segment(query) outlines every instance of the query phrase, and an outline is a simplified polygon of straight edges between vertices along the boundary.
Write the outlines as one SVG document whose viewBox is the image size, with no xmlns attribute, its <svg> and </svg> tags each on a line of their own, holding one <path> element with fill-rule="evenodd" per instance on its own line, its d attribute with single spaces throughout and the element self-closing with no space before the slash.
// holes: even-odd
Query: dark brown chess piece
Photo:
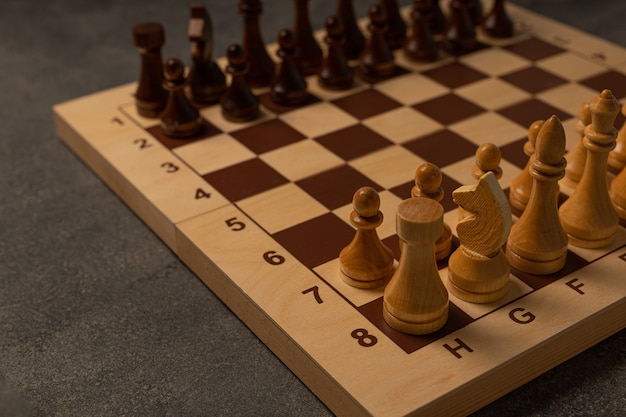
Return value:
<svg viewBox="0 0 626 417">
<path fill-rule="evenodd" d="M 313 32 L 311 26 L 309 14 L 309 0 L 295 0 L 296 12 L 294 30 L 297 50 L 298 54 L 297 60 L 299 68 L 303 75 L 308 75 L 318 73 L 323 57 L 322 50 L 313 36 Z"/>
<path fill-rule="evenodd" d="M 243 17 L 244 22 L 242 47 L 246 51 L 249 68 L 246 77 L 251 87 L 261 87 L 268 86 L 271 82 L 274 76 L 275 69 L 274 64 L 267 51 L 261 33 L 259 21 L 262 10 L 262 4 L 260 0 L 240 0 L 239 5 L 239 12 Z"/>
<path fill-rule="evenodd" d="M 404 20 L 400 14 L 397 0 L 382 0 L 380 1 L 387 13 L 387 30 L 385 34 L 385 38 L 390 48 L 393 50 L 401 48 L 404 44 L 406 39 L 407 26 Z"/>
<path fill-rule="evenodd" d="M 357 23 L 353 7 L 353 0 L 337 0 L 336 15 L 343 22 L 345 40 L 343 48 L 346 58 L 350 60 L 357 59 L 360 55 L 364 48 L 365 42 L 365 38 Z"/>
<path fill-rule="evenodd" d="M 415 6 L 411 13 L 412 27 L 411 34 L 404 46 L 404 52 L 409 59 L 421 62 L 429 62 L 436 61 L 438 57 L 438 47 L 435 41 L 429 25 L 429 19 L 431 15 L 427 9 L 421 9 Z M 431 2 L 431 0 L 426 0 L 426 2 Z"/>
<path fill-rule="evenodd" d="M 437 42 L 438 41 L 442 40 L 446 30 L 448 23 L 445 16 L 442 11 L 439 4 L 439 0 L 413 0 L 413 8 L 412 13 L 418 13 L 428 21 L 430 32 Z"/>
<path fill-rule="evenodd" d="M 259 109 L 259 102 L 257 97 L 252 93 L 246 77 L 249 67 L 244 49 L 239 44 L 233 44 L 228 47 L 227 52 L 228 65 L 226 70 L 231 76 L 231 82 L 226 91 L 222 96 L 220 100 L 223 116 L 228 120 L 236 122 L 243 122 L 255 119 L 258 115 Z"/>
<path fill-rule="evenodd" d="M 191 18 L 189 22 L 188 32 L 188 36 L 191 43 L 191 52 L 192 64 L 189 71 L 188 80 L 190 89 L 191 97 L 195 102 L 202 103 L 212 103 L 217 101 L 226 88 L 226 82 L 224 74 L 216 63 L 212 60 L 213 48 L 213 35 L 211 19 L 205 8 L 199 5 L 191 5 Z"/>
<path fill-rule="evenodd" d="M 165 40 L 164 28 L 160 23 L 152 22 L 146 22 L 135 25 L 132 29 L 134 43 L 140 54 L 141 60 L 140 74 L 137 89 L 135 95 L 135 101 L 138 114 L 144 117 L 157 118 L 166 105 L 168 94 L 163 85 L 163 64 L 161 54 L 161 50 Z"/>
<path fill-rule="evenodd" d="M 300 73 L 297 64 L 297 44 L 295 35 L 290 29 L 284 29 L 279 32 L 278 39 L 279 48 L 276 54 L 282 59 L 277 68 L 276 75 L 271 85 L 270 96 L 272 100 L 278 104 L 292 106 L 303 103 L 308 98 L 307 86 L 306 82 Z"/>
<path fill-rule="evenodd" d="M 387 15 L 385 9 L 382 5 L 375 3 L 370 6 L 369 11 L 369 17 L 370 21 L 368 28 L 370 35 L 366 42 L 366 46 L 360 58 L 360 69 L 364 75 L 379 78 L 387 77 L 393 74 L 395 70 L 395 64 L 393 54 L 384 38 L 387 27 Z"/>
<path fill-rule="evenodd" d="M 476 47 L 476 33 L 474 25 L 471 20 L 467 5 L 458 0 L 453 0 L 450 6 L 450 23 L 446 33 L 446 48 L 453 54 L 457 55 L 473 51 Z"/>
<path fill-rule="evenodd" d="M 514 26 L 513 22 L 507 13 L 504 4 L 504 0 L 495 0 L 492 8 L 483 21 L 483 28 L 489 36 L 497 38 L 508 38 L 514 36 Z"/>
<path fill-rule="evenodd" d="M 483 21 L 483 9 L 481 0 L 459 0 L 464 4 L 468 11 L 469 16 L 472 23 L 476 27 L 481 25 Z"/>
<path fill-rule="evenodd" d="M 180 138 L 191 137 L 198 133 L 202 127 L 202 120 L 197 109 L 190 103 L 186 96 L 185 91 L 187 84 L 184 65 L 179 59 L 171 58 L 167 60 L 164 66 L 165 87 L 169 91 L 169 95 L 166 107 L 160 115 L 161 125 L 164 134 L 168 136 Z"/>
<path fill-rule="evenodd" d="M 326 19 L 325 25 L 326 33 L 325 41 L 327 45 L 327 53 L 322 63 L 318 79 L 321 86 L 330 89 L 346 89 L 352 87 L 354 80 L 354 71 L 349 65 L 345 56 L 343 48 L 344 34 L 344 27 L 340 18 L 336 16 L 331 16 Z"/>
</svg>

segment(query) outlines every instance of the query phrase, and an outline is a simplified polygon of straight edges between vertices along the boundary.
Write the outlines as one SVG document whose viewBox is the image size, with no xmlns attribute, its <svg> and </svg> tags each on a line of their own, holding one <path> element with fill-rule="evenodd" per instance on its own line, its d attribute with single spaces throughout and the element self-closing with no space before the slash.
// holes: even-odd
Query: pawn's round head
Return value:
<svg viewBox="0 0 626 417">
<path fill-rule="evenodd" d="M 334 15 L 327 17 L 325 24 L 325 29 L 329 37 L 333 39 L 341 39 L 344 34 L 344 27 L 342 22 L 340 18 Z"/>
<path fill-rule="evenodd" d="M 528 130 L 528 138 L 530 142 L 533 146 L 535 145 L 538 133 L 545 121 L 541 120 L 537 120 L 531 124 Z"/>
<path fill-rule="evenodd" d="M 169 81 L 174 81 L 181 80 L 184 76 L 185 67 L 183 63 L 178 59 L 174 58 L 170 58 L 165 62 L 163 70 L 165 79 Z"/>
<path fill-rule="evenodd" d="M 371 24 L 377 27 L 385 27 L 387 24 L 387 13 L 384 7 L 381 4 L 375 3 L 369 7 L 368 12 L 369 17 Z"/>
<path fill-rule="evenodd" d="M 486 171 L 493 171 L 497 170 L 500 164 L 501 158 L 501 152 L 495 144 L 491 143 L 485 143 L 480 145 L 475 154 L 476 160 L 476 164 L 481 170 Z"/>
<path fill-rule="evenodd" d="M 226 54 L 229 64 L 233 66 L 240 66 L 245 65 L 246 61 L 246 56 L 244 50 L 242 46 L 238 44 L 232 44 L 228 46 Z"/>
<path fill-rule="evenodd" d="M 296 50 L 296 40 L 295 35 L 293 31 L 289 29 L 282 29 L 278 34 L 277 41 L 281 49 L 286 50 Z"/>
<path fill-rule="evenodd" d="M 380 206 L 380 198 L 378 192 L 371 187 L 365 187 L 360 188 L 356 191 L 353 197 L 353 208 L 360 217 L 372 217 L 378 214 Z"/>
<path fill-rule="evenodd" d="M 427 162 L 422 164 L 417 168 L 415 176 L 415 184 L 424 194 L 433 194 L 437 192 L 441 186 L 442 180 L 442 175 L 438 166 Z"/>
</svg>

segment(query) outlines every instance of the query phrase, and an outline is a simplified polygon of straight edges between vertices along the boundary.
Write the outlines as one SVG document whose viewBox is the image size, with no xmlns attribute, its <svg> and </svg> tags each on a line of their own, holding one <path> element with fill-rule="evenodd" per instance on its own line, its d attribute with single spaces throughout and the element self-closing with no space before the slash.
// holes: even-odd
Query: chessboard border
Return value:
<svg viewBox="0 0 626 417">
<path fill-rule="evenodd" d="M 62 141 L 114 191 L 168 246 L 296 375 L 334 412 L 344 415 L 370 415 L 368 411 L 327 372 L 320 366 L 275 322 L 230 280 L 228 276 L 190 240 L 146 197 L 141 193 L 102 155 L 93 147 L 63 118 L 62 104 L 54 107 L 54 118 L 57 132 Z M 476 410 L 608 337 L 626 326 L 626 299 L 621 299 L 595 315 L 601 314 L 603 319 L 600 326 L 596 317 L 590 316 L 520 355 L 489 373 L 485 374 L 415 411 L 414 413 L 460 415 Z M 558 33 L 561 26 L 569 31 L 576 30 L 552 21 L 540 22 L 543 18 L 513 6 L 515 14 L 529 13 L 536 25 L 541 24 L 551 38 L 558 36 L 550 32 Z M 607 45 L 607 41 L 599 40 L 599 45 Z M 594 38 L 585 33 L 586 40 Z M 611 253 L 624 249 L 623 245 Z M 456 400 L 450 401 L 451 395 Z"/>
</svg>

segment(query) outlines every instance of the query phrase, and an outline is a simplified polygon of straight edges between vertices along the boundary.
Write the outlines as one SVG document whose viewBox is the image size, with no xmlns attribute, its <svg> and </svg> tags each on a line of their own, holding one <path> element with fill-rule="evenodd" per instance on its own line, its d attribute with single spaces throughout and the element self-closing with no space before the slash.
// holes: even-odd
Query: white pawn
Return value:
<svg viewBox="0 0 626 417">
<path fill-rule="evenodd" d="M 398 266 L 384 292 L 383 301 L 383 318 L 390 327 L 401 332 L 418 335 L 432 333 L 444 326 L 448 317 L 448 293 L 440 278 L 434 255 L 434 243 L 441 234 L 443 222 L 443 207 L 435 201 L 418 197 L 405 200 L 399 204 L 396 218 L 397 234 L 403 242 L 401 255 Z"/>
<path fill-rule="evenodd" d="M 615 177 L 611 183 L 610 190 L 610 196 L 618 215 L 621 219 L 626 220 L 626 169 L 622 169 L 622 171 Z"/>
<path fill-rule="evenodd" d="M 591 113 L 589 108 L 590 102 L 584 102 L 579 109 L 578 118 L 575 125 L 575 129 L 579 136 L 578 140 L 572 149 L 565 156 L 567 163 L 565 177 L 560 181 L 563 185 L 572 189 L 576 188 L 584 170 L 587 154 L 587 150 L 583 144 L 584 132 L 587 125 L 591 123 Z"/>
<path fill-rule="evenodd" d="M 626 165 L 626 121 L 620 129 L 617 136 L 616 141 L 616 147 L 609 153 L 608 162 L 610 169 L 617 173 L 618 172 L 623 171 L 623 169 Z M 621 110 L 622 115 L 626 116 L 626 104 L 623 104 Z"/>
<path fill-rule="evenodd" d="M 375 288 L 386 284 L 393 271 L 394 263 L 393 252 L 381 242 L 375 229 L 383 222 L 383 216 L 380 210 L 380 199 L 378 193 L 372 187 L 363 187 L 356 191 L 353 197 L 353 210 L 350 217 L 351 224 L 357 229 L 353 240 L 341 252 L 339 256 L 341 274 L 342 280 L 353 287 L 362 288 Z"/>
<path fill-rule="evenodd" d="M 444 191 L 441 186 L 442 180 L 442 175 L 440 169 L 434 164 L 426 162 L 419 166 L 415 175 L 415 185 L 411 191 L 411 197 L 426 197 L 440 203 L 444 196 Z M 444 259 L 450 254 L 452 241 L 452 233 L 449 225 L 443 222 L 443 231 L 441 235 L 435 243 L 435 248 L 436 260 L 440 261 Z"/>
<path fill-rule="evenodd" d="M 475 162 L 472 168 L 471 174 L 474 179 L 479 180 L 486 172 L 492 172 L 498 181 L 502 176 L 502 170 L 500 166 L 501 158 L 501 151 L 494 143 L 482 143 L 475 152 Z M 460 221 L 468 214 L 462 207 L 458 207 L 458 217 Z"/>
<path fill-rule="evenodd" d="M 543 120 L 536 120 L 530 127 L 528 131 L 528 140 L 524 145 L 524 152 L 529 158 L 529 159 L 525 167 L 521 173 L 511 181 L 510 187 L 509 200 L 511 207 L 515 208 L 523 212 L 525 209 L 531 193 L 533 182 L 532 176 L 529 173 L 532 157 L 535 152 L 535 146 L 537 135 L 544 122 Z"/>
</svg>

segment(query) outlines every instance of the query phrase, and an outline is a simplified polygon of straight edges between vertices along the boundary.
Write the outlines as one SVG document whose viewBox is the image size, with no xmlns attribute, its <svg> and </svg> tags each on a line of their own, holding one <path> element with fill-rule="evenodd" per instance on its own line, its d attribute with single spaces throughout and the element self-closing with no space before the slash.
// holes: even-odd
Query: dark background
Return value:
<svg viewBox="0 0 626 417">
<path fill-rule="evenodd" d="M 230 312 L 104 184 L 55 137 L 51 105 L 135 80 L 138 74 L 138 57 L 131 40 L 130 29 L 134 23 L 149 20 L 162 21 L 168 34 L 163 56 L 188 57 L 187 37 L 188 3 L 172 0 L 99 1 L 53 0 L 38 2 L 3 0 L 0 12 L 0 375 L 0 416 L 184 416 L 239 415 L 316 416 L 331 415 L 322 403 Z M 477 416 L 523 416 L 626 415 L 626 332 L 623 331 L 477 412 Z M 626 3 L 622 0 L 588 1 L 570 0 L 515 0 L 519 4 L 626 46 Z M 235 0 L 204 1 L 214 18 L 216 56 L 221 56 L 227 45 L 242 38 Z M 265 42 L 273 42 L 278 29 L 292 25 L 291 1 L 266 1 L 263 25 Z M 334 0 L 312 0 L 312 25 L 320 28 L 325 17 L 334 11 Z M 361 17 L 372 0 L 354 2 Z"/>
</svg>

